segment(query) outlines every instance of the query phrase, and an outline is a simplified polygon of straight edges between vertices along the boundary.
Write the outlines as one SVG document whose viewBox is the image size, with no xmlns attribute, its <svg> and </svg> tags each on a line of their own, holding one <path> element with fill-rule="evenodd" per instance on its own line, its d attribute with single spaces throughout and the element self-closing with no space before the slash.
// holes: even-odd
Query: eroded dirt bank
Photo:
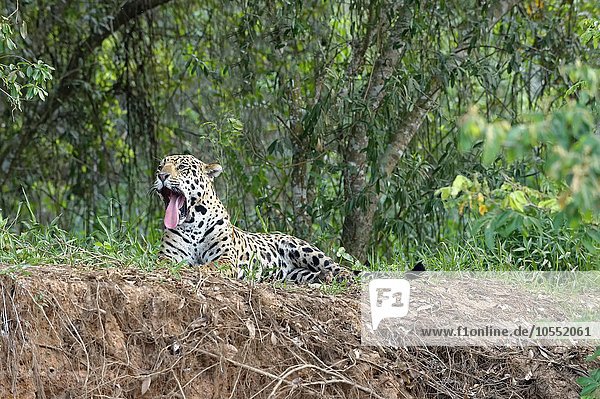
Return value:
<svg viewBox="0 0 600 399">
<path fill-rule="evenodd" d="M 578 398 L 578 388 L 574 380 L 593 365 L 583 361 L 590 348 L 412 348 L 400 350 L 360 346 L 360 320 L 358 294 L 325 295 L 317 289 L 296 287 L 278 288 L 268 284 L 250 284 L 191 269 L 177 278 L 165 271 L 146 273 L 134 270 L 87 270 L 54 266 L 29 268 L 27 273 L 11 274 L 0 264 L 0 398 L 372 398 Z"/>
</svg>

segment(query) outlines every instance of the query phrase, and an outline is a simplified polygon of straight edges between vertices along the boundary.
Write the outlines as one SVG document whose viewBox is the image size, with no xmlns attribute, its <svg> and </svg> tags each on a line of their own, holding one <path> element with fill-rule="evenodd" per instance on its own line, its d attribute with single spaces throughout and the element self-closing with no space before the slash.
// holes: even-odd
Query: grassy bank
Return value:
<svg viewBox="0 0 600 399">
<path fill-rule="evenodd" d="M 32 218 L 17 227 L 16 221 L 0 216 L 0 263 L 16 268 L 29 266 L 53 264 L 94 268 L 115 267 L 133 267 L 150 272 L 158 267 L 177 269 L 181 266 L 157 261 L 156 255 L 160 239 L 160 229 L 147 236 L 124 224 L 100 223 L 104 227 L 87 236 L 63 230 L 54 224 L 46 225 L 39 224 Z M 436 246 L 416 248 L 409 253 L 392 260 L 373 259 L 370 268 L 376 270 L 405 270 L 421 259 L 429 270 L 597 270 L 600 264 L 600 251 L 596 248 L 589 249 L 570 237 L 553 237 L 549 235 L 545 239 L 530 237 L 523 243 L 512 241 L 498 241 L 496 247 L 491 249 L 476 238 L 442 242 Z M 350 267 L 353 263 L 350 256 L 342 251 L 341 262 Z"/>
</svg>

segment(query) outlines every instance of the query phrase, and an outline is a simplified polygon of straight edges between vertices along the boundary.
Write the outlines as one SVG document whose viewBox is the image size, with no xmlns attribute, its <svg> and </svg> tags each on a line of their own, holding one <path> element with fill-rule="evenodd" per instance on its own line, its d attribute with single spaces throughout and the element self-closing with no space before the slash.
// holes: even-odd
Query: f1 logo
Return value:
<svg viewBox="0 0 600 399">
<path fill-rule="evenodd" d="M 369 290 L 371 317 L 371 322 L 373 330 L 377 329 L 381 321 L 385 318 L 401 318 L 408 314 L 410 295 L 410 284 L 408 280 L 402 279 L 374 279 L 369 282 Z"/>
</svg>

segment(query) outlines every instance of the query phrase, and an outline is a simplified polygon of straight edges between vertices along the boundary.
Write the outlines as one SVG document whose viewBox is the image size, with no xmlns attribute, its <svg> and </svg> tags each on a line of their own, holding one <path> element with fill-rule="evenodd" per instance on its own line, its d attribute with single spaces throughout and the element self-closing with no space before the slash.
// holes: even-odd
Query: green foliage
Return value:
<svg viewBox="0 0 600 399">
<path fill-rule="evenodd" d="M 490 11 L 498 2 L 450 1 L 435 6 L 391 0 L 340 2 L 230 1 L 174 2 L 123 16 L 122 9 L 132 2 L 65 2 L 37 0 L 20 4 L 19 13 L 4 9 L 0 63 L 4 63 L 2 89 L 13 98 L 47 97 L 49 101 L 29 103 L 14 115 L 14 123 L 0 123 L 0 209 L 13 219 L 25 191 L 40 226 L 55 222 L 56 226 L 86 236 L 106 233 L 103 224 L 125 225 L 142 235 L 157 234 L 162 212 L 160 201 L 147 195 L 158 159 L 169 153 L 192 153 L 204 160 L 221 162 L 225 171 L 215 183 L 236 224 L 255 231 L 274 230 L 296 233 L 328 250 L 338 246 L 345 219 L 351 210 L 364 208 L 369 193 L 377 199 L 375 218 L 362 234 L 372 237 L 371 264 L 395 258 L 411 258 L 417 250 L 472 238 L 470 218 L 483 223 L 477 239 L 498 249 L 498 262 L 509 248 L 548 251 L 552 235 L 563 237 L 564 251 L 552 252 L 553 259 L 565 256 L 578 268 L 594 260 L 588 248 L 598 199 L 593 189 L 595 140 L 567 134 L 557 144 L 565 153 L 555 152 L 546 144 L 547 126 L 553 123 L 583 133 L 597 115 L 596 97 L 589 95 L 595 83 L 585 68 L 566 70 L 562 60 L 578 59 L 586 66 L 598 62 L 597 23 L 588 17 L 599 14 L 595 2 L 522 2 L 497 14 Z M 436 99 L 413 130 L 414 136 L 388 174 L 382 160 L 394 137 L 427 97 Z M 349 134 L 358 130 L 365 132 L 364 147 L 357 152 L 366 155 L 365 188 L 353 194 L 344 187 L 344 174 L 356 167 L 345 160 L 350 147 Z M 459 173 L 482 185 L 481 189 L 466 187 L 451 200 L 468 202 L 466 197 L 482 193 L 486 210 L 481 216 L 477 197 L 470 198 L 474 208 L 446 208 L 434 191 L 450 184 Z M 475 105 L 483 122 L 470 140 L 459 134 L 457 119 Z M 372 84 L 388 44 L 399 51 L 398 60 L 381 86 Z M 537 122 L 541 131 L 525 148 L 512 148 L 519 125 L 533 126 Z M 488 135 L 495 140 L 483 140 L 485 164 L 476 152 L 457 151 Z M 496 155 L 511 150 L 517 163 L 496 162 Z M 60 75 L 49 81 L 51 71 L 36 59 L 50 60 Z M 0 108 L 5 122 L 21 102 Z M 383 96 L 374 104 L 366 93 L 382 89 Z M 29 228 L 20 222 L 12 226 L 17 232 Z M 565 103 L 562 118 L 552 112 Z M 570 120 L 570 106 L 582 111 Z M 552 157 L 568 158 L 568 162 L 553 162 Z M 539 264 L 550 255 L 540 254 Z"/>
<path fill-rule="evenodd" d="M 583 19 L 580 24 L 581 28 L 585 31 L 581 34 L 581 39 L 583 43 L 587 43 L 591 41 L 594 48 L 598 48 L 600 43 L 600 20 L 588 18 L 589 19 Z"/>
<path fill-rule="evenodd" d="M 489 124 L 473 110 L 465 119 L 463 126 L 463 149 L 477 140 L 483 140 L 482 160 L 486 165 L 490 165 L 497 160 L 502 151 L 502 161 L 509 165 L 519 162 L 526 162 L 538 168 L 549 185 L 549 189 L 556 190 L 558 204 L 571 224 L 598 222 L 600 211 L 600 167 L 600 135 L 595 133 L 600 119 L 591 106 L 600 98 L 599 84 L 600 80 L 599 71 L 582 65 L 577 65 L 568 70 L 571 81 L 578 82 L 566 92 L 565 96 L 577 95 L 575 100 L 567 100 L 564 106 L 546 116 L 540 114 L 528 116 L 526 122 L 512 126 L 505 121 Z"/>
<path fill-rule="evenodd" d="M 40 100 L 44 101 L 48 94 L 46 87 L 49 81 L 52 80 L 52 72 L 54 68 L 40 60 L 36 61 L 31 61 L 21 56 L 16 53 L 17 45 L 14 40 L 14 35 L 12 21 L 14 15 L 18 15 L 17 10 L 7 17 L 0 15 L 0 91 L 7 99 L 13 111 L 16 110 L 22 111 L 21 105 L 23 99 L 27 100 L 31 100 L 38 96 Z M 27 37 L 27 26 L 24 20 L 20 25 L 20 34 L 23 40 Z M 14 61 L 5 65 L 5 59 Z"/>
<path fill-rule="evenodd" d="M 458 175 L 451 186 L 441 188 L 437 192 L 448 207 L 457 209 L 459 215 L 473 221 L 474 234 L 483 236 L 487 248 L 493 251 L 499 241 L 512 242 L 513 252 L 525 251 L 529 255 L 516 265 L 540 268 L 596 268 L 600 243 L 600 136 L 594 132 L 600 120 L 589 105 L 597 103 L 599 71 L 578 65 L 569 69 L 571 81 L 580 82 L 576 89 L 568 89 L 566 96 L 576 95 L 575 99 L 566 98 L 563 106 L 545 115 L 531 115 L 523 123 L 512 125 L 506 121 L 489 123 L 473 109 L 463 120 L 461 146 L 464 151 L 474 144 L 482 143 L 481 159 L 490 168 L 513 168 L 517 165 L 524 165 L 529 169 L 528 174 L 518 182 L 504 175 L 499 187 L 476 175 L 472 179 Z M 527 249 L 530 244 L 536 245 L 536 254 Z"/>
<path fill-rule="evenodd" d="M 54 223 L 47 225 L 38 223 L 30 211 L 29 219 L 22 222 L 21 233 L 15 233 L 14 229 L 16 221 L 7 219 L 0 215 L 0 263 L 13 266 L 12 272 L 26 271 L 26 267 L 42 265 L 63 265 L 94 268 L 133 266 L 145 270 L 152 270 L 157 267 L 168 267 L 174 270 L 172 265 L 162 265 L 156 261 L 158 236 L 146 238 L 135 234 L 125 226 L 104 225 L 100 219 L 99 221 L 104 227 L 103 231 L 96 231 L 93 236 L 83 237 L 78 237 L 60 228 Z"/>
<path fill-rule="evenodd" d="M 474 240 L 471 246 L 480 247 L 479 250 L 470 249 L 479 255 L 487 267 L 494 268 L 508 266 L 531 270 L 555 270 L 576 269 L 585 270 L 596 269 L 600 256 L 598 249 L 597 228 L 593 226 L 571 228 L 561 218 L 555 207 L 556 200 L 538 200 L 545 197 L 541 192 L 513 183 L 505 183 L 498 189 L 490 190 L 476 181 L 467 191 L 461 191 L 456 198 L 449 197 L 445 202 L 451 212 L 456 212 L 457 217 L 469 226 L 469 240 Z"/>
<path fill-rule="evenodd" d="M 364 265 L 357 259 L 353 256 L 347 252 L 345 248 L 340 246 L 337 250 L 336 255 L 339 260 L 340 264 L 352 270 L 359 270 L 364 269 Z"/>
<path fill-rule="evenodd" d="M 578 378 L 577 382 L 581 387 L 580 395 L 582 399 L 592 399 L 597 398 L 600 391 L 600 369 L 596 368 L 591 370 L 587 376 Z M 597 347 L 595 352 L 586 359 L 588 362 L 594 361 L 600 358 L 600 347 Z"/>
</svg>

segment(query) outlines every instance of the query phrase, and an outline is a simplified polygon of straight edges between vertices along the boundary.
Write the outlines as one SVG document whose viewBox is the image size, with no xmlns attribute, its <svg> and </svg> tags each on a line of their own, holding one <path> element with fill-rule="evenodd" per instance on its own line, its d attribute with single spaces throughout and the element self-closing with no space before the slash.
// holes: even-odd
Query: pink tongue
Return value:
<svg viewBox="0 0 600 399">
<path fill-rule="evenodd" d="M 166 228 L 171 229 L 177 227 L 179 220 L 179 208 L 183 205 L 184 197 L 174 193 L 170 194 L 169 202 L 167 206 L 166 211 L 164 222 Z"/>
</svg>

